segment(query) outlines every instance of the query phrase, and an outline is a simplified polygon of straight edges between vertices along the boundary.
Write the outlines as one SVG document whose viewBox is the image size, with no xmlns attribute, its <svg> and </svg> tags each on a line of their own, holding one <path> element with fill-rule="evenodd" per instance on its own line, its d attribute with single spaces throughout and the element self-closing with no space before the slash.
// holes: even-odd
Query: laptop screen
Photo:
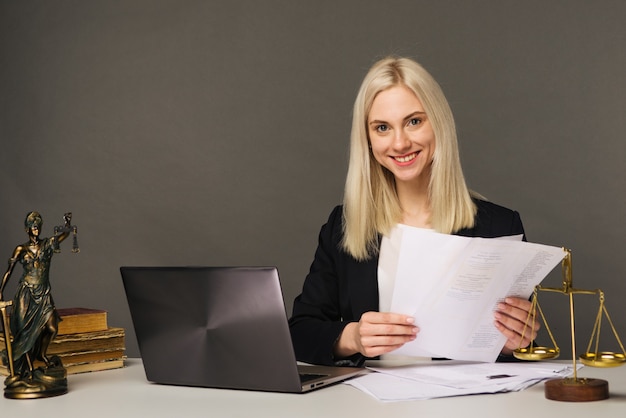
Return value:
<svg viewBox="0 0 626 418">
<path fill-rule="evenodd" d="M 301 388 L 276 267 L 120 267 L 141 355 L 148 380 L 159 383 L 196 386 L 284 391 L 294 391 Z"/>
</svg>

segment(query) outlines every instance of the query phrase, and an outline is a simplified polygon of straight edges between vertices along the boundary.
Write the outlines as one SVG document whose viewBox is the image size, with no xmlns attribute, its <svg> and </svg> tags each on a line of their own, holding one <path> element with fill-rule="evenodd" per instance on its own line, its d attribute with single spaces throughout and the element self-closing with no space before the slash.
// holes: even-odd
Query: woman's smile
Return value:
<svg viewBox="0 0 626 418">
<path fill-rule="evenodd" d="M 396 156 L 392 157 L 393 159 L 402 165 L 406 164 L 411 162 L 417 158 L 419 152 L 414 152 L 409 154 L 401 156 Z"/>
</svg>

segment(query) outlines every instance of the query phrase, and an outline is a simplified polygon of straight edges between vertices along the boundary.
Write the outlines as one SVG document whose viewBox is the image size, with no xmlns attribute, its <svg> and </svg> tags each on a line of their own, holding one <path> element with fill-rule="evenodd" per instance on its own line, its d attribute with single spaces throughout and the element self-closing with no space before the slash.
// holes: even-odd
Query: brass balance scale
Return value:
<svg viewBox="0 0 626 418">
<path fill-rule="evenodd" d="M 609 398 L 608 382 L 602 379 L 586 378 L 578 378 L 576 370 L 576 354 L 574 316 L 574 303 L 573 296 L 577 294 L 598 295 L 599 299 L 599 308 L 589 343 L 586 352 L 580 356 L 580 360 L 583 365 L 593 367 L 615 367 L 623 365 L 626 361 L 626 352 L 605 306 L 604 294 L 601 289 L 589 290 L 577 289 L 572 286 L 571 250 L 565 249 L 566 254 L 562 262 L 563 283 L 561 288 L 553 288 L 536 286 L 532 298 L 532 306 L 525 325 L 522 338 L 533 318 L 539 314 L 552 341 L 553 347 L 535 346 L 533 341 L 528 348 L 519 348 L 514 351 L 514 357 L 523 360 L 541 360 L 554 359 L 559 356 L 560 351 L 538 302 L 538 292 L 544 291 L 561 293 L 569 297 L 573 372 L 573 377 L 548 380 L 545 384 L 545 397 L 552 400 L 579 402 L 602 400 Z M 598 350 L 601 326 L 603 316 L 605 316 L 622 351 L 621 353 Z"/>
</svg>

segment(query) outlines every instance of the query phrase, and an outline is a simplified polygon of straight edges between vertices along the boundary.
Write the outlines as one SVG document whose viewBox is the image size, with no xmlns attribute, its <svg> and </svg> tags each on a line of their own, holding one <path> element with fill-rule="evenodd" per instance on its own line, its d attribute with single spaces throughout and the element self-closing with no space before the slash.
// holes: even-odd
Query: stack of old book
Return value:
<svg viewBox="0 0 626 418">
<path fill-rule="evenodd" d="M 58 336 L 51 342 L 47 352 L 48 357 L 59 356 L 68 374 L 73 374 L 113 369 L 124 367 L 125 353 L 125 330 L 121 328 L 108 326 L 107 314 L 105 310 L 85 308 L 64 308 L 57 310 L 63 320 L 59 324 Z M 6 348 L 4 336 L 0 336 L 0 352 Z M 0 373 L 8 376 L 8 368 L 0 363 Z"/>
</svg>

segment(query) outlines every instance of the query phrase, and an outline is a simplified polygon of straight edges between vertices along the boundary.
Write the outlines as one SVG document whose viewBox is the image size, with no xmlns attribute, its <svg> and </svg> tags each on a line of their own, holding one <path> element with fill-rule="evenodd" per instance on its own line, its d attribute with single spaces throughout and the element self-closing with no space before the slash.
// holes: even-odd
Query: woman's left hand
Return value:
<svg viewBox="0 0 626 418">
<path fill-rule="evenodd" d="M 532 305 L 530 301 L 524 299 L 512 297 L 507 297 L 504 301 L 499 303 L 494 314 L 496 327 L 507 339 L 507 340 L 500 354 L 511 355 L 515 349 L 527 347 L 537 336 L 540 325 L 536 318 L 532 317 L 527 325 L 526 323 L 529 319 L 529 313 Z"/>
</svg>

